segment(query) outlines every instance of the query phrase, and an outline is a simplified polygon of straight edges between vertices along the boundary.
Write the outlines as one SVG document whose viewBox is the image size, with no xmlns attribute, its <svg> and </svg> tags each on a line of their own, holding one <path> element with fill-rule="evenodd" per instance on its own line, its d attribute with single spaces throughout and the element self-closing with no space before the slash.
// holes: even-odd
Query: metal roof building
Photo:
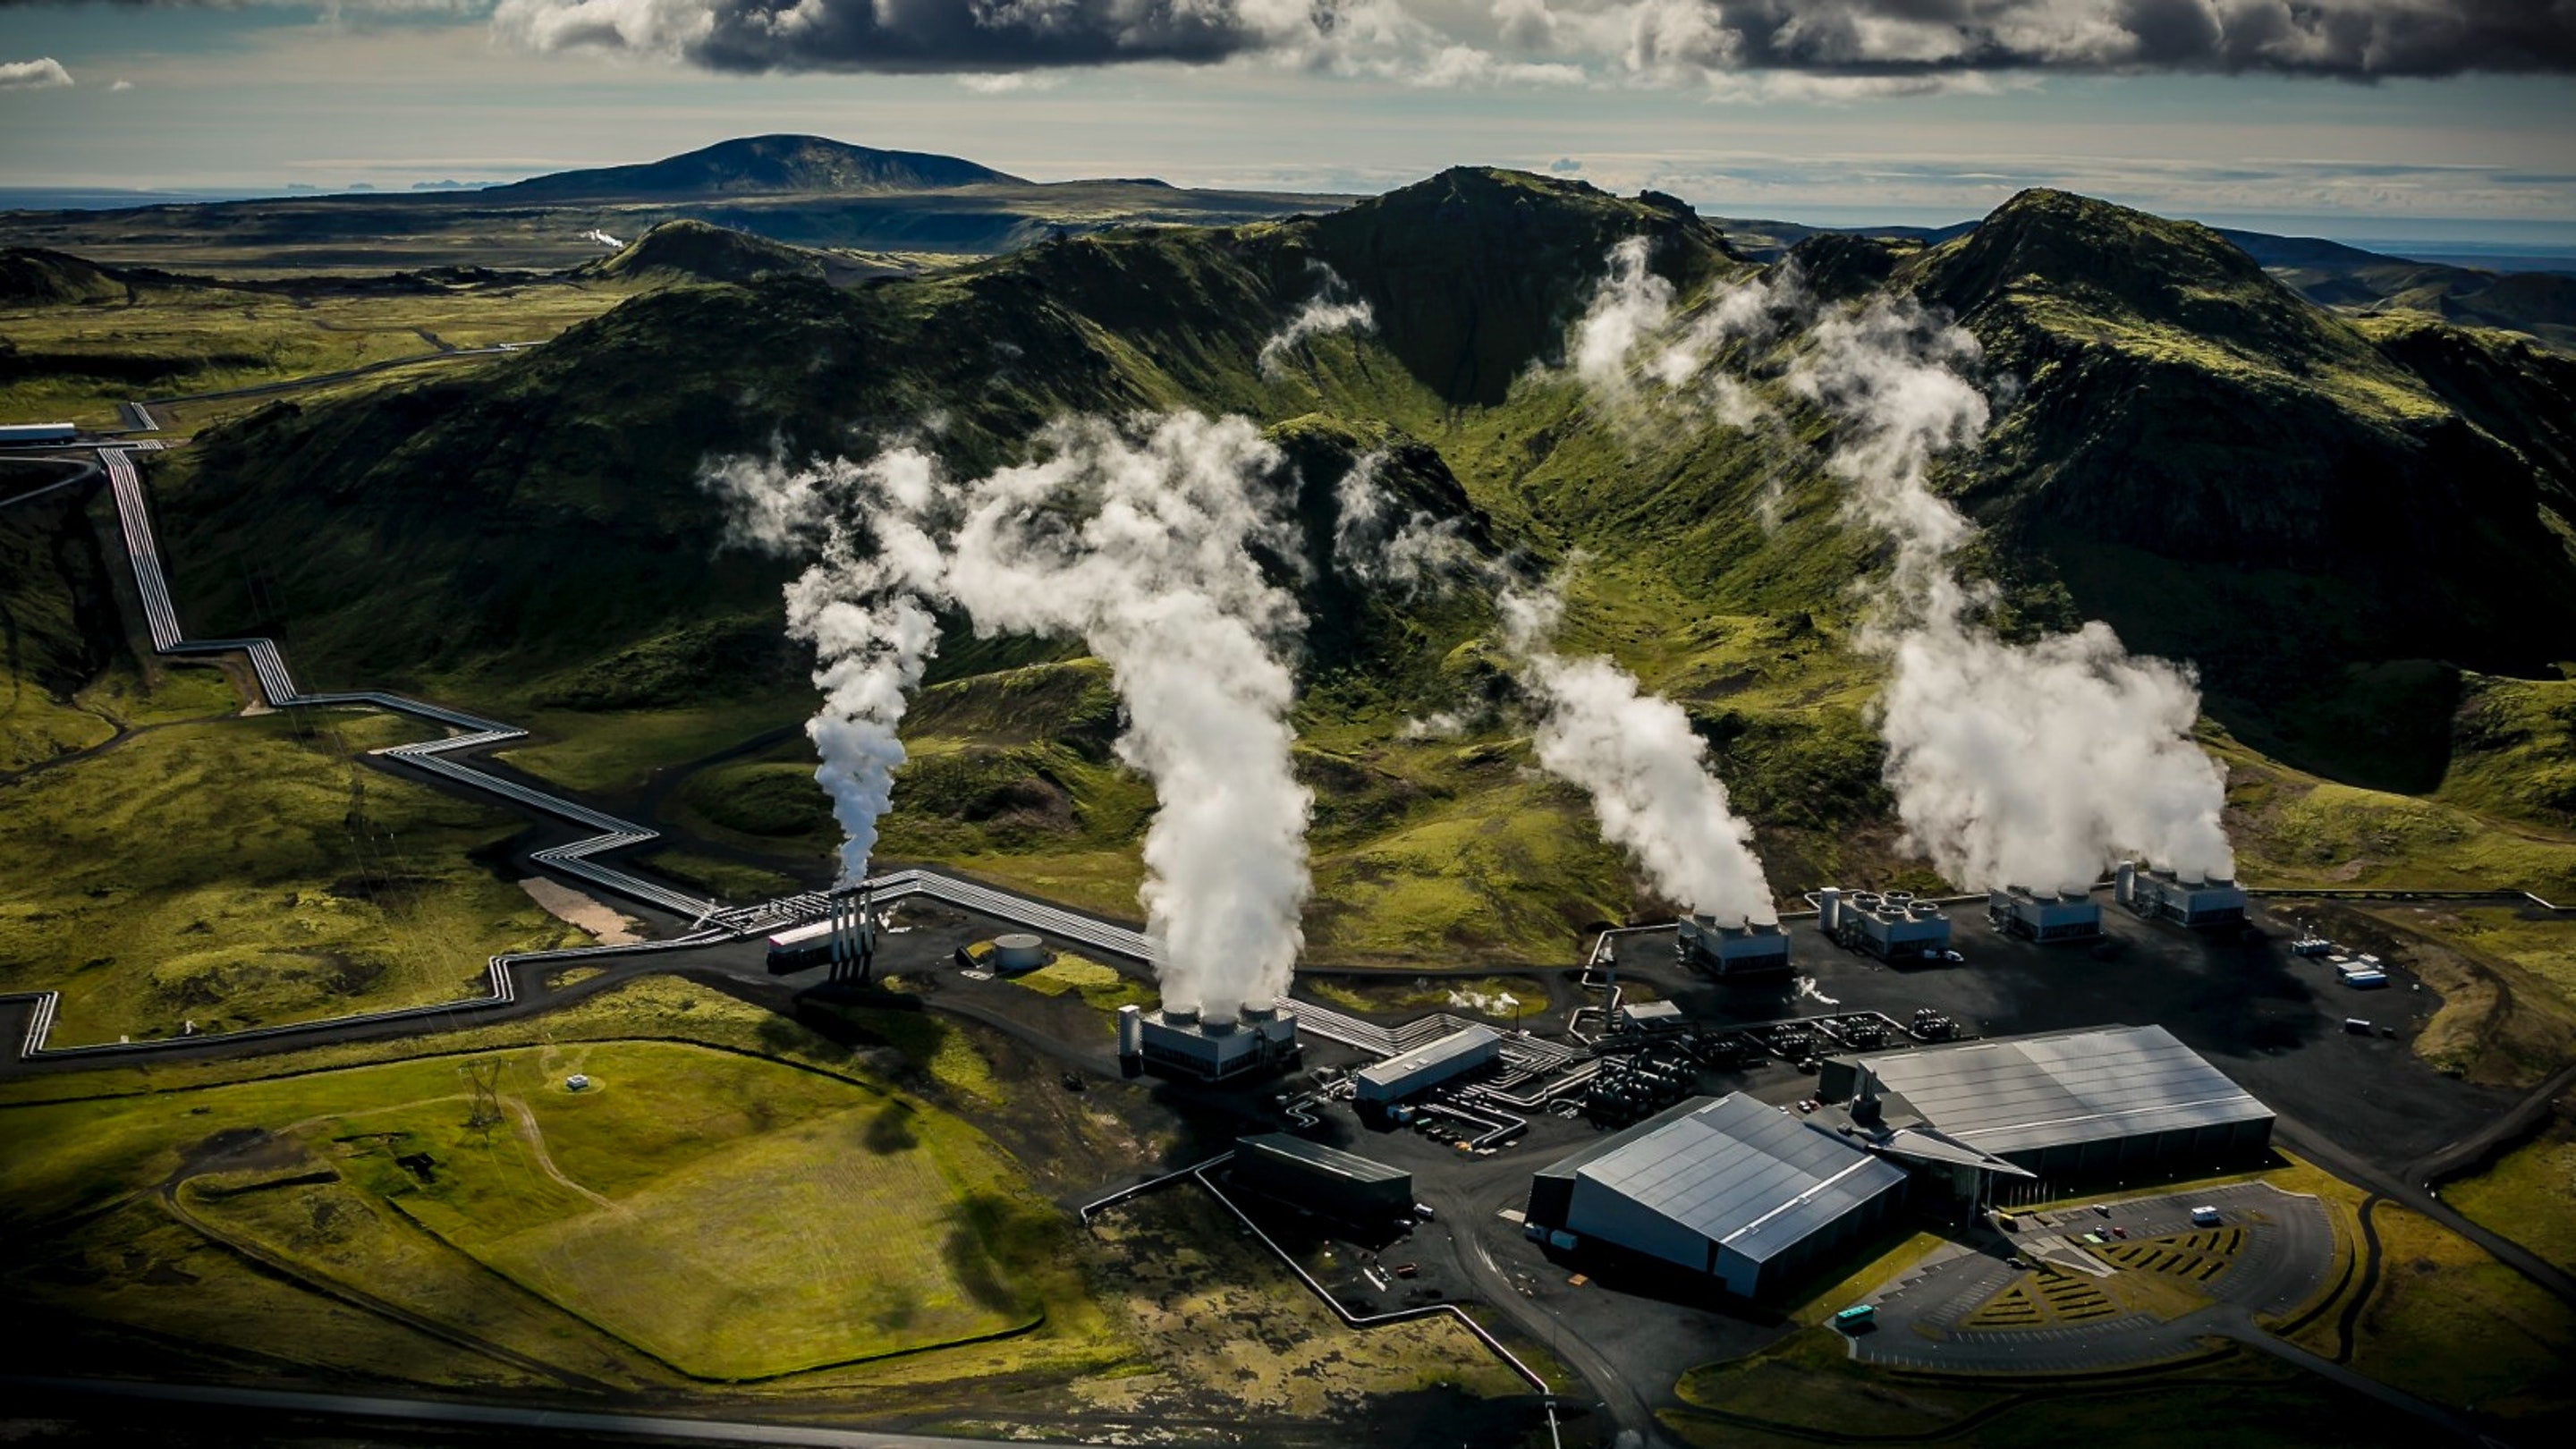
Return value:
<svg viewBox="0 0 2576 1449">
<path fill-rule="evenodd" d="M 2214 1170 L 2259 1156 L 2269 1145 L 2274 1113 L 2160 1026 L 2123 1026 L 1944 1045 L 1829 1060 L 1819 1089 L 1831 1100 L 1876 1098 L 1885 1121 L 1926 1123 L 1944 1136 L 2048 1178 L 2205 1165 Z"/>
<path fill-rule="evenodd" d="M 1837 1251 L 1886 1218 L 1901 1199 L 1907 1174 L 1853 1143 L 1741 1094 L 1688 1102 L 1543 1170 L 1535 1176 L 1526 1220 L 1541 1230 L 1569 1234 L 1580 1244 L 1603 1245 L 1707 1274 L 1741 1297 L 1767 1297 L 1807 1267 Z"/>
<path fill-rule="evenodd" d="M 1414 1202 L 1410 1173 L 1339 1149 L 1278 1132 L 1239 1137 L 1231 1167 L 1233 1179 L 1249 1187 L 1325 1215 L 1361 1225 L 1387 1222 L 1411 1214 Z"/>
<path fill-rule="evenodd" d="M 1502 1036 L 1490 1027 L 1472 1024 L 1406 1052 L 1362 1068 L 1353 1074 L 1355 1099 L 1360 1103 L 1381 1106 L 1395 1104 L 1497 1059 Z"/>
</svg>

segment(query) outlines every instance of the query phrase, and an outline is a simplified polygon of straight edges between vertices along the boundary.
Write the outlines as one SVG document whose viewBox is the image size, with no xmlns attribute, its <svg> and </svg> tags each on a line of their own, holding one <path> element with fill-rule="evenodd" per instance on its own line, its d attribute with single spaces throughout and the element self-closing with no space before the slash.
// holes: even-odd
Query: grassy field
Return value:
<svg viewBox="0 0 2576 1449">
<path fill-rule="evenodd" d="M 356 289 L 308 283 L 285 290 L 234 289 L 217 285 L 134 285 L 85 302 L 0 306 L 0 333 L 25 361 L 41 362 L 0 379 L 0 413 L 115 427 L 119 401 L 233 390 L 386 361 L 502 342 L 543 341 L 631 296 L 632 287 L 550 280 L 522 284 L 438 286 L 409 291 Z M 196 427 L 209 420 L 203 412 L 165 420 Z"/>
<path fill-rule="evenodd" d="M 578 792 L 624 793 L 641 787 L 655 772 L 732 746 L 769 730 L 800 722 L 811 714 L 817 701 L 809 689 L 683 708 L 623 711 L 546 710 L 513 719 L 531 731 L 532 740 L 500 752 L 497 758 Z"/>
<path fill-rule="evenodd" d="M 1061 954 L 1041 968 L 1007 977 L 1014 984 L 1047 996 L 1076 995 L 1085 1005 L 1097 1011 L 1114 1012 L 1124 1005 L 1136 1004 L 1151 1012 L 1159 1006 L 1159 997 L 1150 983 L 1126 975 L 1107 965 L 1068 954 Z"/>
<path fill-rule="evenodd" d="M 2576 1426 L 2576 1311 L 2455 1234 L 2411 1212 L 2382 1203 L 2373 1214 L 2384 1252 L 2380 1290 L 2362 1315 L 2351 1367 L 2428 1400 L 2541 1432 L 2545 1425 Z"/>
<path fill-rule="evenodd" d="M 1054 1174 L 1133 1173 L 1145 1125 L 1017 1060 L 983 1067 L 984 1098 L 965 1095 L 925 1062 L 964 1034 L 913 1012 L 867 1013 L 867 1024 L 930 1023 L 913 1047 L 835 1044 L 749 1004 L 680 980 L 645 977 L 545 1017 L 442 1035 L 429 1059 L 412 1043 L 362 1043 L 260 1060 L 123 1068 L 0 1085 L 0 1229 L 12 1240 L 0 1281 L 41 1339 L 35 1366 L 74 1366 L 148 1331 L 151 1362 L 188 1377 L 574 1392 L 631 1391 L 745 1412 L 831 1402 L 848 1422 L 1012 1436 L 1095 1437 L 1120 1425 L 1272 1419 L 1289 1443 L 1410 1444 L 1414 1421 L 1455 1426 L 1520 1385 L 1479 1347 L 1444 1322 L 1352 1333 L 1244 1240 L 1213 1203 L 1179 1191 L 1136 1205 L 1099 1236 L 1077 1235 L 995 1145 L 1000 1133 Z M 996 1338 L 751 1382 L 690 1379 L 662 1359 L 742 1374 L 1033 1316 L 1036 1325 Z M 497 1063 L 498 1124 L 468 1128 L 477 1062 Z M 588 1093 L 563 1088 L 574 1070 L 594 1079 Z"/>
<path fill-rule="evenodd" d="M 1368 1396 L 1445 1388 L 1475 1398 L 1524 1394 L 1528 1387 L 1455 1323 L 1439 1318 L 1358 1331 L 1345 1327 L 1212 1200 L 1187 1187 L 1136 1198 L 1095 1220 L 1088 1247 L 1117 1306 L 1149 1354 L 1166 1359 L 1187 1356 L 1208 1365 L 1207 1380 L 1195 1385 L 1160 1372 L 1085 1385 L 1084 1396 L 1097 1411 L 1152 1417 L 1158 1411 L 1195 1417 L 1213 1413 L 1235 1418 L 1274 1415 L 1307 1419 L 1363 1403 Z"/>
<path fill-rule="evenodd" d="M 2576 1130 L 2560 1115 L 2538 1137 L 2506 1153 L 2484 1172 L 2443 1185 L 2443 1199 L 2460 1212 L 2566 1270 L 2576 1271 Z"/>
<path fill-rule="evenodd" d="M 205 1031 L 480 995 L 490 953 L 556 945 L 572 934 L 475 858 L 514 836 L 519 822 L 495 808 L 454 798 L 356 764 L 356 753 L 416 736 L 406 721 L 358 710 L 321 710 L 166 725 L 97 755 L 0 785 L 0 872 L 13 886 L 0 908 L 0 981 L 9 989 L 56 988 L 63 996 L 56 1039 L 68 1043 L 176 1035 L 189 1020 Z M 155 696 L 160 708 L 208 703 L 199 677 L 176 694 Z"/>
<path fill-rule="evenodd" d="M 1040 1301 L 996 1256 L 1015 1212 L 1016 1178 L 971 1129 L 931 1107 L 858 1081 L 675 1042 L 602 1042 L 400 1062 L 180 1093 L 13 1108 L 0 1113 L 13 1171 L 5 1213 L 38 1236 L 71 1226 L 100 1204 L 145 1191 L 221 1131 L 261 1137 L 266 1175 L 190 1177 L 180 1213 L 271 1263 L 583 1373 L 617 1372 L 617 1355 L 577 1331 L 583 1323 L 696 1379 L 755 1379 L 1028 1327 Z M 477 1067 L 490 1067 L 500 1121 L 470 1124 Z M 594 1084 L 579 1094 L 562 1085 L 577 1070 Z"/>
</svg>

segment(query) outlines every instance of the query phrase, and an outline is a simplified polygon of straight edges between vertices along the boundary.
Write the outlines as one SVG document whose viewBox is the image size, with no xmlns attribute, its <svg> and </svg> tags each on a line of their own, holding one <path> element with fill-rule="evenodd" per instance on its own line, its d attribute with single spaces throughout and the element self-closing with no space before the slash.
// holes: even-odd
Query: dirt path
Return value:
<svg viewBox="0 0 2576 1449">
<path fill-rule="evenodd" d="M 522 1099 L 504 1096 L 501 1101 L 514 1117 L 518 1134 L 530 1149 L 535 1163 L 544 1175 L 559 1185 L 610 1212 L 624 1212 L 621 1204 L 575 1181 L 562 1172 L 552 1160 L 533 1112 Z"/>
</svg>

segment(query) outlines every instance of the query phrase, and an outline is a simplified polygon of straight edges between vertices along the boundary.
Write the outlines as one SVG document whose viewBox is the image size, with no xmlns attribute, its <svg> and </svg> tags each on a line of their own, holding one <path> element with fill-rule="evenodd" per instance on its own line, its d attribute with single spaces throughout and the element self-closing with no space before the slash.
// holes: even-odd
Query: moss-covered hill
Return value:
<svg viewBox="0 0 2576 1449">
<path fill-rule="evenodd" d="M 1849 628 L 1881 544 L 1848 524 L 1822 467 L 1823 423 L 1792 408 L 1779 432 L 1613 424 L 1553 364 L 1615 241 L 1637 235 L 1687 304 L 1754 268 L 1679 204 L 1512 173 L 1463 168 L 1320 219 L 1081 236 L 957 271 L 839 290 L 799 276 L 645 294 L 509 366 L 346 404 L 273 408 L 159 465 L 157 484 L 195 628 L 280 631 L 315 682 L 393 681 L 503 708 L 680 709 L 792 685 L 800 663 L 776 633 L 782 563 L 714 552 L 718 510 L 694 480 L 710 454 L 855 452 L 928 429 L 960 468 L 1004 462 L 1055 414 L 1187 406 L 1259 417 L 1290 452 L 1313 565 L 1327 564 L 1331 485 L 1356 456 L 1377 451 L 1407 499 L 1544 564 L 1578 557 L 1574 642 L 1608 649 L 1692 709 L 1756 822 L 1778 886 L 1901 873 Z M 2203 663 L 2215 722 L 2278 762 L 2359 783 L 2431 790 L 2447 768 L 2462 665 L 2502 678 L 2535 674 L 2576 636 L 2566 365 L 2529 346 L 2426 321 L 2365 331 L 2289 291 L 2210 231 L 2042 191 L 1939 246 L 1815 237 L 1793 255 L 1814 286 L 1842 296 L 1891 285 L 1957 313 L 2010 384 L 1985 450 L 1945 481 L 1991 528 L 1983 558 L 2017 617 L 2044 624 L 2097 614 L 2143 645 Z M 1477 597 L 1361 590 L 1316 569 L 1301 734 L 1318 802 L 1319 949 L 1350 959 L 1417 959 L 1468 948 L 1561 957 L 1576 928 L 1646 907 L 1573 795 L 1530 778 Z M 887 843 L 1116 908 L 1131 890 L 1145 798 L 1104 761 L 1095 685 L 1051 679 L 1062 650 L 960 645 L 943 656 Z M 671 797 L 687 823 L 728 844 L 819 856 L 828 824 L 795 778 L 802 741 L 702 772 Z M 1326 280 L 1371 303 L 1374 331 L 1308 339 L 1269 375 L 1255 364 L 1262 345 Z"/>
</svg>

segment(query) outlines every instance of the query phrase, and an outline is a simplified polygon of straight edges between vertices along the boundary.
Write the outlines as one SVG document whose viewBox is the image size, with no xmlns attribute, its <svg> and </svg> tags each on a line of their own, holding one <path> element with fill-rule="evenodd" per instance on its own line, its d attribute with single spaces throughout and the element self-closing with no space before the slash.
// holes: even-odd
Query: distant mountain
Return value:
<svg viewBox="0 0 2576 1449">
<path fill-rule="evenodd" d="M 987 184 L 1024 185 L 1023 179 L 954 157 L 862 147 L 815 136 L 771 135 L 734 139 L 654 162 L 556 173 L 474 193 L 477 202 L 668 201 L 797 194 L 874 194 L 942 190 Z"/>
</svg>

